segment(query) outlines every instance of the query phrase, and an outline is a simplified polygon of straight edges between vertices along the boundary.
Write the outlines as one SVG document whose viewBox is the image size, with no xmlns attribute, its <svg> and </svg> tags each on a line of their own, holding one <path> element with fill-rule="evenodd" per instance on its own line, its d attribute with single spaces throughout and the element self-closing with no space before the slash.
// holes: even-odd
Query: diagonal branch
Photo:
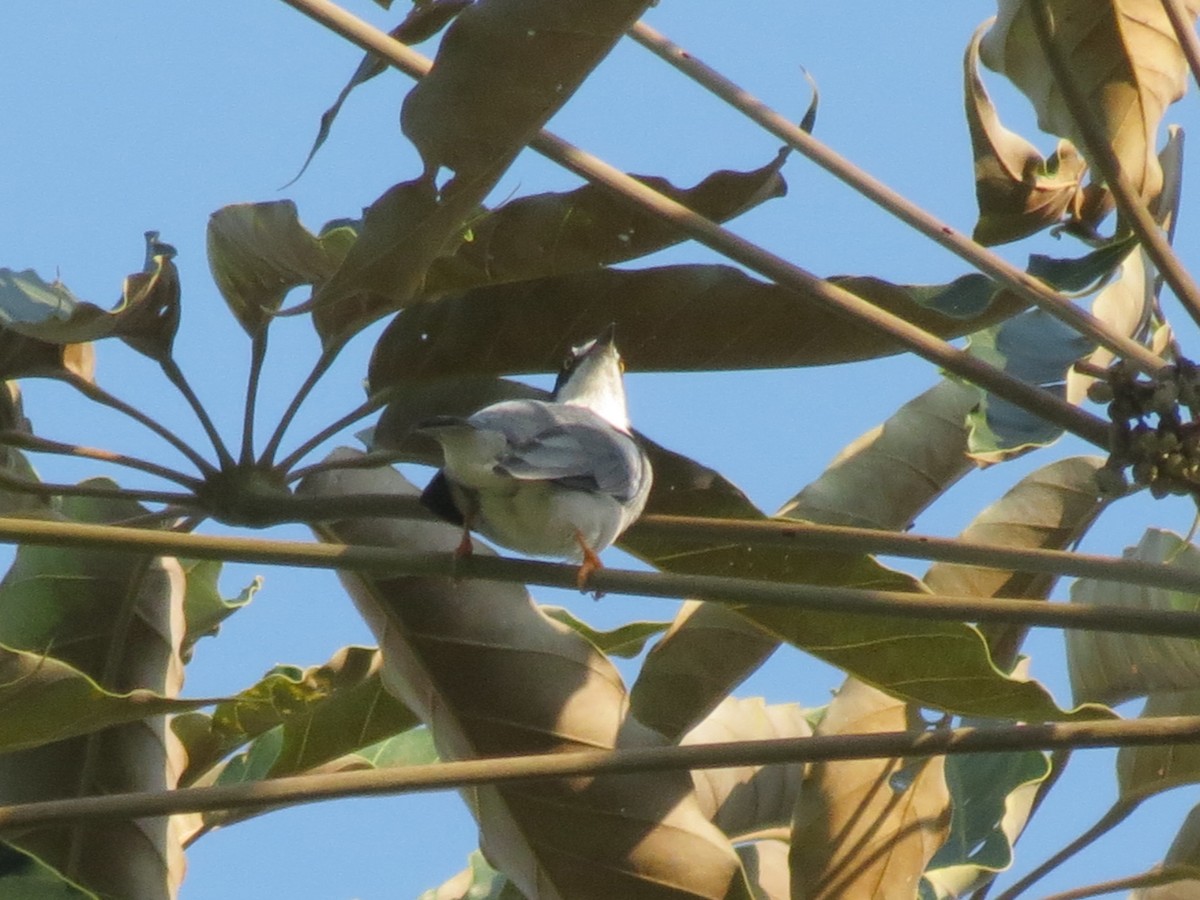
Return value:
<svg viewBox="0 0 1200 900">
<path fill-rule="evenodd" d="M 1027 600 L 927 594 L 819 585 L 780 583 L 745 578 L 649 572 L 602 567 L 591 575 L 586 590 L 670 599 L 693 598 L 740 607 L 756 605 L 853 615 L 882 615 L 944 621 L 1004 622 L 1056 628 L 1200 638 L 1200 613 L 1177 610 L 1136 609 Z M 454 554 L 415 554 L 387 547 L 317 543 L 200 535 L 183 535 L 117 527 L 0 517 L 0 542 L 22 543 L 151 553 L 162 555 L 380 573 L 396 576 L 433 576 L 476 579 L 578 589 L 578 566 L 477 554 L 464 558 Z"/>
<path fill-rule="evenodd" d="M 0 487 L 16 492 L 42 497 L 73 496 L 107 499 L 186 504 L 196 505 L 195 495 L 185 493 L 123 488 L 108 488 L 95 485 L 56 483 L 36 481 L 11 474 L 0 470 Z"/>
<path fill-rule="evenodd" d="M 1032 386 L 935 337 L 916 326 L 738 236 L 547 131 L 541 131 L 528 146 L 590 182 L 606 187 L 648 212 L 672 224 L 702 244 L 781 285 L 802 291 L 817 301 L 888 336 L 925 359 L 1099 446 L 1108 446 L 1108 424 L 1049 393 Z M 285 0 L 285 2 L 415 78 L 423 76 L 432 65 L 428 59 L 327 0 Z"/>
<path fill-rule="evenodd" d="M 1034 31 L 1058 87 L 1083 140 L 1088 158 L 1103 177 L 1122 215 L 1157 269 L 1193 320 L 1200 325 L 1200 289 L 1177 256 L 1148 209 L 1131 183 L 1109 141 L 1055 41 L 1055 27 L 1045 0 L 1033 0 L 1029 6 Z"/>
<path fill-rule="evenodd" d="M 449 762 L 388 769 L 294 776 L 236 785 L 185 788 L 172 791 L 120 794 L 0 806 L 0 834 L 58 822 L 111 818 L 135 818 L 229 809 L 274 806 L 345 797 L 419 792 L 555 778 L 857 759 L 933 757 L 949 754 L 992 753 L 1091 747 L 1114 747 L 1200 742 L 1200 717 L 1165 717 L 1148 719 L 1116 720 L 846 735 L 834 735 L 681 746 L 582 751 Z"/>
<path fill-rule="evenodd" d="M 2 430 L 0 434 L 0 445 L 14 447 L 40 453 L 71 456 L 110 463 L 145 472 L 176 483 L 193 490 L 201 485 L 199 480 L 186 474 L 150 461 L 103 449 L 55 441 L 16 430 Z"/>
<path fill-rule="evenodd" d="M 646 24 L 639 21 L 628 33 L 634 40 L 735 108 L 813 162 L 920 233 L 953 253 L 1027 300 L 1143 371 L 1153 373 L 1165 365 L 1164 361 L 1140 344 L 1119 333 L 1042 282 L 938 219 L 928 212 L 862 170 L 809 134 Z"/>
</svg>

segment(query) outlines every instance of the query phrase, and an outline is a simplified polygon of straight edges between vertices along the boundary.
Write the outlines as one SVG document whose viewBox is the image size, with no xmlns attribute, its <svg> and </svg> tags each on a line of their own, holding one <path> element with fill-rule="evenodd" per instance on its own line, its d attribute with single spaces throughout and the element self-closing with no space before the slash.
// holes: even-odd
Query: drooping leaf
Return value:
<svg viewBox="0 0 1200 900">
<path fill-rule="evenodd" d="M 262 585 L 262 577 L 256 576 L 235 598 L 225 599 L 220 592 L 218 582 L 222 567 L 221 562 L 210 560 L 181 560 L 187 581 L 184 609 L 186 624 L 186 630 L 181 651 L 185 662 L 189 661 L 196 643 L 202 638 L 216 635 L 222 622 L 235 612 L 248 604 Z"/>
<path fill-rule="evenodd" d="M 376 649 L 352 646 L 340 649 L 327 663 L 302 669 L 294 666 L 280 666 L 267 673 L 261 681 L 217 706 L 210 717 L 176 720 L 175 727 L 188 749 L 188 768 L 181 781 L 192 784 L 232 751 L 278 728 L 275 750 L 261 777 L 273 777 L 304 772 L 343 755 L 357 751 L 416 726 L 416 716 L 384 690 L 381 678 L 382 658 Z M 255 759 L 264 758 L 261 747 Z"/>
<path fill-rule="evenodd" d="M 1105 464 L 1102 457 L 1072 457 L 1051 463 L 1025 476 L 999 500 L 979 513 L 959 536 L 962 541 L 1016 548 L 1067 549 L 1082 537 L 1108 502 L 1101 494 L 1094 475 Z M 931 566 L 923 582 L 934 592 L 950 595 L 1045 599 L 1058 579 L 1052 575 L 938 562 Z M 1028 627 L 994 623 L 979 626 L 999 665 L 1006 670 L 1013 665 Z"/>
<path fill-rule="evenodd" d="M 20 386 L 14 381 L 3 381 L 0 385 L 0 431 L 26 437 L 33 432 L 29 421 L 24 415 Z M 33 494 L 0 486 L 0 515 L 45 517 L 53 514 L 53 498 Z M 4 474 L 30 482 L 35 482 L 39 480 L 33 467 L 21 451 L 0 439 L 0 469 Z M 3 351 L 5 334 L 0 331 L 0 355 Z"/>
<path fill-rule="evenodd" d="M 221 208 L 210 217 L 207 229 L 207 250 L 209 265 L 215 282 L 231 311 L 248 334 L 254 336 L 266 330 L 289 290 L 300 285 L 319 285 L 329 278 L 343 261 L 357 235 L 350 228 L 333 226 L 316 237 L 300 223 L 295 204 L 289 200 L 238 204 Z"/>
<path fill-rule="evenodd" d="M 1054 39 L 1133 186 L 1148 200 L 1157 197 L 1163 179 L 1156 155 L 1158 128 L 1166 107 L 1183 95 L 1186 86 L 1187 64 L 1166 14 L 1157 0 L 1114 0 L 1099 4 L 1091 0 L 1056 0 L 1048 5 L 1053 22 Z M 1050 70 L 1032 24 L 1029 0 L 1003 0 L 998 6 L 998 20 L 983 38 L 980 55 L 988 67 L 1007 76 L 1031 100 L 1042 130 L 1068 138 L 1081 148 L 1085 147 L 1074 118 Z M 1184 0 L 1188 15 L 1194 18 L 1200 6 L 1195 0 Z"/>
<path fill-rule="evenodd" d="M 634 658 L 640 654 L 647 641 L 666 630 L 671 623 L 664 621 L 634 621 L 607 631 L 597 631 L 565 608 L 556 606 L 542 605 L 540 610 L 548 616 L 568 626 L 586 638 L 602 653 L 608 656 L 618 656 L 624 658 Z"/>
<path fill-rule="evenodd" d="M 931 859 L 924 876 L 933 895 L 940 900 L 963 897 L 987 883 L 997 874 L 1011 867 L 1015 842 L 1028 821 L 1038 789 L 1050 773 L 1051 767 L 1045 754 L 1035 751 L 1020 753 L 956 755 L 946 757 L 945 777 L 952 799 L 951 825 L 946 842 Z"/>
<path fill-rule="evenodd" d="M 1017 240 L 1056 224 L 1068 215 L 1077 216 L 1083 177 L 1087 165 L 1069 141 L 1061 141 L 1050 159 L 1044 159 L 1032 144 L 1002 125 L 978 71 L 979 42 L 985 25 L 974 33 L 964 57 L 965 107 L 974 158 L 975 188 L 979 214 L 973 233 L 974 240 L 988 246 Z"/>
<path fill-rule="evenodd" d="M 1119 803 L 1135 804 L 1156 794 L 1184 785 L 1193 784 L 1200 780 L 1200 746 L 1194 742 L 1125 747 L 1118 749 L 1116 771 L 1119 790 Z M 1150 695 L 1139 717 L 1143 719 L 1177 716 L 1191 716 L 1200 714 L 1200 690 L 1160 692 Z"/>
<path fill-rule="evenodd" d="M 1011 375 L 1061 397 L 1065 397 L 1067 372 L 1074 362 L 1092 351 L 1094 343 L 1039 308 L 1027 311 L 1004 323 L 972 335 L 968 346 L 972 353 Z M 979 390 L 980 402 L 971 416 L 970 452 L 973 457 L 984 463 L 995 463 L 1019 456 L 1033 449 L 1050 444 L 1061 436 L 1063 429 L 998 396 Z"/>
<path fill-rule="evenodd" d="M 451 19 L 473 0 L 428 0 L 414 5 L 403 21 L 389 32 L 390 38 L 407 45 L 416 45 L 436 35 Z M 366 53 L 348 83 L 344 86 L 333 104 L 322 114 L 317 135 L 307 157 L 299 172 L 285 188 L 299 179 L 304 173 L 317 153 L 329 136 L 333 123 L 350 94 L 355 88 L 386 71 L 388 64 L 374 54 Z M 385 8 L 390 8 L 390 0 L 375 0 Z"/>
<path fill-rule="evenodd" d="M 114 336 L 121 338 L 137 351 L 154 359 L 169 357 L 179 319 L 179 283 L 177 270 L 172 260 L 174 249 L 158 241 L 157 232 L 146 232 L 147 256 L 144 270 L 126 278 L 121 302 L 110 312 L 76 297 L 60 282 L 46 283 L 32 269 L 19 272 L 0 268 L 0 328 L 46 344 L 74 345 Z M 10 372 L 5 366 L 4 377 L 12 377 L 26 373 Z"/>
<path fill-rule="evenodd" d="M 803 763 L 789 765 L 747 766 L 732 768 L 694 770 L 692 774 L 701 806 L 707 816 L 734 841 L 741 841 L 771 829 L 785 828 L 789 825 L 805 770 Z M 680 740 L 681 746 L 777 738 L 807 737 L 812 734 L 811 713 L 796 704 L 766 704 L 762 698 L 725 699 L 714 711 Z"/>
<path fill-rule="evenodd" d="M 344 582 L 383 646 L 385 684 L 429 724 L 442 759 L 644 744 L 657 739 L 628 718 L 625 690 L 611 664 L 573 630 L 542 615 L 519 586 L 485 582 L 458 582 L 448 578 L 379 578 L 341 573 Z M 689 778 L 656 774 L 538 782 L 472 791 L 469 798 L 491 860 L 526 893 L 586 898 L 699 896 L 720 900 L 740 878 L 740 865 L 727 840 L 700 812 Z M 414 552 L 450 552 L 461 538 L 457 528 L 423 518 L 336 522 L 320 527 L 320 537 L 406 548 Z M 303 482 L 302 492 L 322 495 L 369 492 L 415 495 L 417 491 L 396 470 L 342 470 L 314 474 Z"/>
<path fill-rule="evenodd" d="M 1132 634 L 1071 631 L 1066 632 L 1068 670 L 1074 697 L 1079 700 L 1112 704 L 1150 693 L 1200 689 L 1200 646 L 1195 639 Z M 1200 608 L 1200 595 L 1161 588 L 1078 578 L 1071 587 L 1071 601 L 1120 608 L 1194 611 Z M 1148 529 L 1136 547 L 1126 549 L 1122 557 L 1200 573 L 1200 550 L 1168 531 Z"/>
<path fill-rule="evenodd" d="M 488 285 L 594 270 L 599 267 L 637 258 L 687 239 L 682 231 L 601 187 L 591 184 L 567 193 L 547 193 L 517 198 L 470 224 L 470 236 L 453 255 L 434 262 L 426 289 L 436 294 Z M 787 186 L 778 172 L 787 158 L 786 148 L 765 166 L 748 172 L 718 171 L 690 189 L 677 188 L 664 178 L 641 175 L 631 176 L 714 221 L 723 222 L 764 201 L 785 195 Z"/>
<path fill-rule="evenodd" d="M 1027 266 L 1028 273 L 1044 281 L 1056 290 L 1079 294 L 1098 286 L 1113 274 L 1136 246 L 1136 236 L 1125 236 L 1107 242 L 1101 246 L 1079 257 L 1053 257 L 1041 254 L 1030 254 Z"/>
<path fill-rule="evenodd" d="M 181 689 L 185 578 L 177 560 L 140 554 L 25 545 L 19 548 L 14 564 L 0 587 L 0 640 L 19 651 L 10 659 L 19 669 L 2 682 L 19 692 L 26 686 L 46 686 L 46 672 L 59 676 L 48 686 L 66 692 L 59 703 L 47 696 L 31 710 L 26 696 L 6 704 L 5 727 L 18 734 L 68 738 L 0 755 L 0 804 L 57 799 L 107 792 L 173 790 L 184 765 L 182 749 L 166 725 L 166 707 L 193 708 L 200 703 L 169 702 Z M 87 888 L 105 896 L 172 898 L 183 876 L 182 838 L 188 816 L 175 816 L 95 823 L 50 824 L 26 830 L 11 840 L 57 869 L 68 869 Z M 145 512 L 135 502 L 64 497 L 61 512 L 74 521 L 106 522 Z M 93 731 L 113 709 L 124 711 L 130 724 Z M 59 733 L 46 733 L 58 716 L 73 712 L 77 722 L 58 723 Z"/>
<path fill-rule="evenodd" d="M 373 391 L 407 378 L 449 375 L 493 375 L 557 370 L 565 349 L 615 322 L 618 345 L 630 371 L 699 371 L 808 366 L 875 358 L 902 352 L 901 345 L 791 289 L 758 281 L 735 269 L 719 265 L 677 265 L 631 271 L 608 269 L 481 288 L 408 308 L 391 323 L 376 346 L 368 376 Z M 940 286 L 897 286 L 871 277 L 834 277 L 830 281 L 944 338 L 957 337 L 1012 316 L 1026 304 L 1004 290 L 998 292 L 984 276 L 967 276 Z"/>
<path fill-rule="evenodd" d="M 793 896 L 814 900 L 860 897 L 884 900 L 912 900 L 927 864 L 950 832 L 950 796 L 944 777 L 944 756 L 920 760 L 860 760 L 812 764 L 802 787 L 793 820 L 790 857 Z M 919 716 L 905 704 L 851 679 L 841 687 L 816 730 L 818 735 L 857 734 L 910 729 Z"/>
</svg>

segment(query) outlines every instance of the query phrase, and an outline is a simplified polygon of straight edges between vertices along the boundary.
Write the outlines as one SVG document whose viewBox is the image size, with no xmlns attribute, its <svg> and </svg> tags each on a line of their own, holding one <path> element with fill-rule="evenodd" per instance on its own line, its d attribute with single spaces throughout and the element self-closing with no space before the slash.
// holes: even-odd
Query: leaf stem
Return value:
<svg viewBox="0 0 1200 900">
<path fill-rule="evenodd" d="M 60 442 L 13 430 L 0 431 L 0 445 L 28 450 L 32 452 L 72 456 L 110 463 L 145 472 L 176 483 L 193 490 L 201 485 L 201 481 L 180 471 L 149 461 L 108 450 Z"/>
<path fill-rule="evenodd" d="M 928 212 L 867 173 L 754 97 L 745 90 L 643 22 L 637 22 L 628 33 L 632 39 L 742 113 L 795 150 L 912 228 L 1001 283 L 1017 294 L 1147 373 L 1161 369 L 1166 363 L 1140 344 L 1119 333 L 1042 282 L 938 219 Z"/>
<path fill-rule="evenodd" d="M 1200 87 L 1200 40 L 1197 36 L 1194 26 L 1180 0 L 1162 0 L 1164 10 L 1169 20 L 1186 59 L 1194 81 Z"/>
<path fill-rule="evenodd" d="M 337 344 L 324 349 L 321 353 L 309 374 L 299 388 L 286 409 L 259 459 L 258 464 L 264 468 L 273 467 L 274 457 L 287 430 L 301 406 L 319 381 L 332 365 L 343 345 Z"/>
<path fill-rule="evenodd" d="M 150 502 L 173 503 L 196 505 L 194 494 L 126 488 L 108 488 L 95 485 L 57 483 L 33 481 L 0 470 L 0 486 L 11 490 L 36 496 L 52 497 L 57 496 L 73 496 L 120 500 L 136 500 Z"/>
<path fill-rule="evenodd" d="M 91 400 L 123 414 L 137 422 L 161 437 L 189 459 L 205 477 L 217 474 L 217 470 L 194 449 L 172 431 L 151 417 L 121 400 L 100 387 L 73 373 L 67 373 L 58 377 L 76 390 Z"/>
<path fill-rule="evenodd" d="M 248 467 L 254 463 L 254 428 L 259 386 L 268 344 L 268 332 L 266 327 L 252 335 L 251 354 L 244 409 L 242 438 L 240 454 L 240 465 Z"/>
<path fill-rule="evenodd" d="M 608 593 L 673 599 L 694 598 L 740 607 L 755 605 L 853 615 L 881 615 L 940 621 L 1008 622 L 1056 628 L 1200 638 L 1200 612 L 1052 603 L 1034 600 L 927 594 L 823 585 L 781 584 L 756 579 L 601 568 L 592 575 L 587 589 Z M 0 542 L 141 552 L 197 558 L 405 575 L 467 578 L 578 589 L 578 566 L 481 555 L 463 558 L 452 553 L 411 553 L 389 547 L 286 541 L 206 535 L 184 535 L 128 528 L 0 517 Z"/>
<path fill-rule="evenodd" d="M 603 750 L 587 750 L 447 762 L 385 769 L 291 776 L 243 784 L 109 795 L 0 806 L 0 833 L 56 823 L 89 819 L 153 817 L 183 813 L 295 804 L 343 797 L 420 792 L 543 779 L 861 759 L 924 758 L 949 754 L 1012 752 L 1090 747 L 1138 746 L 1200 741 L 1200 717 L 1165 717 L 1153 719 L 1114 720 L 844 735 L 830 735 L 707 744 Z"/>
<path fill-rule="evenodd" d="M 1095 824 L 1013 885 L 995 898 L 995 900 L 1014 900 L 1024 891 L 1061 864 L 1113 829 L 1137 809 L 1138 803 L 1118 800 Z M 1157 721 L 1151 718 L 1143 721 Z"/>
<path fill-rule="evenodd" d="M 1057 43 L 1055 26 L 1045 0 L 1034 0 L 1029 5 L 1031 22 L 1056 84 L 1083 140 L 1089 160 L 1103 177 L 1125 221 L 1137 236 L 1142 247 L 1194 322 L 1200 325 L 1200 289 L 1181 262 L 1127 176 L 1101 125 L 1080 88 Z"/>
<path fill-rule="evenodd" d="M 326 440 L 332 437 L 349 425 L 367 416 L 386 405 L 392 393 L 389 389 L 377 393 L 349 412 L 305 441 L 290 454 L 278 463 L 276 467 L 279 472 L 286 473 L 302 458 Z M 293 473 L 288 480 L 294 480 L 299 476 Z M 319 463 L 307 469 L 313 469 L 323 464 Z"/>
<path fill-rule="evenodd" d="M 388 450 L 381 450 L 367 453 L 351 458 L 324 460 L 295 470 L 287 474 L 287 482 L 291 483 L 322 472 L 343 469 L 367 469 L 409 460 L 408 455 Z"/>
<path fill-rule="evenodd" d="M 672 224 L 702 244 L 784 286 L 791 287 L 889 337 L 925 359 L 1103 448 L 1108 444 L 1108 424 L 1047 391 L 1032 386 L 924 331 L 920 328 L 738 236 L 545 130 L 531 140 L 528 146 L 590 182 L 606 187 L 648 212 Z M 422 77 L 431 65 L 429 60 L 327 0 L 283 0 L 290 5 L 414 77 Z"/>
<path fill-rule="evenodd" d="M 235 467 L 235 463 L 229 451 L 206 410 L 175 360 L 168 356 L 159 360 L 161 368 L 168 379 L 179 391 L 192 409 L 214 448 L 222 469 L 231 469 Z"/>
</svg>

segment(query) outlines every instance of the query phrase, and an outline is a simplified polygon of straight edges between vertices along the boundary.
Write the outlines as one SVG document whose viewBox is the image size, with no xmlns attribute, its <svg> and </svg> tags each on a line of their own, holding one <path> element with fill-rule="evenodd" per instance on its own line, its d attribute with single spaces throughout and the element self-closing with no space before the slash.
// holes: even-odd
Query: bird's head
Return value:
<svg viewBox="0 0 1200 900">
<path fill-rule="evenodd" d="M 610 325 L 601 335 L 571 350 L 558 376 L 553 393 L 554 402 L 586 407 L 602 417 L 615 427 L 627 433 L 630 429 L 623 379 L 624 366 L 614 341 L 615 325 Z"/>
</svg>

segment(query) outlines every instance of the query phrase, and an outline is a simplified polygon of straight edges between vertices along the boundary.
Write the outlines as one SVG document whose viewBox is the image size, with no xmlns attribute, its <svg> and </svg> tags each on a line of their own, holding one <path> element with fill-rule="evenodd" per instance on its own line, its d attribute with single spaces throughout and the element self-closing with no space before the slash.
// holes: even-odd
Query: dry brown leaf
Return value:
<svg viewBox="0 0 1200 900">
<path fill-rule="evenodd" d="M 944 842 L 949 831 L 950 797 L 943 775 L 943 756 L 922 760 L 858 760 L 813 764 L 805 781 L 794 813 L 790 859 L 793 900 L 913 900 L 926 864 Z M 850 678 L 841 688 L 816 731 L 818 735 L 858 734 L 909 729 L 916 711 L 877 690 Z"/>
<path fill-rule="evenodd" d="M 1028 140 L 1003 126 L 978 71 L 979 42 L 990 21 L 975 31 L 964 57 L 964 89 L 966 113 L 974 159 L 975 184 L 979 215 L 972 237 L 984 245 L 994 245 L 1020 239 L 1061 221 L 1069 210 L 1077 214 L 1086 163 L 1068 140 L 1060 141 L 1058 148 L 1047 161 Z"/>
<path fill-rule="evenodd" d="M 1054 24 L 1057 43 L 1133 186 L 1147 199 L 1157 198 L 1164 178 L 1156 153 L 1158 129 L 1166 107 L 1180 98 L 1186 89 L 1187 64 L 1160 0 L 1051 0 L 1048 4 Z M 981 56 L 986 66 L 1006 75 L 1033 102 L 1041 129 L 1069 139 L 1083 148 L 1078 128 L 1051 73 L 1033 29 L 1028 0 L 1004 0 L 999 5 L 997 22 L 982 39 Z M 1188 14 L 1194 19 L 1200 8 L 1200 0 L 1184 0 Z"/>
</svg>

